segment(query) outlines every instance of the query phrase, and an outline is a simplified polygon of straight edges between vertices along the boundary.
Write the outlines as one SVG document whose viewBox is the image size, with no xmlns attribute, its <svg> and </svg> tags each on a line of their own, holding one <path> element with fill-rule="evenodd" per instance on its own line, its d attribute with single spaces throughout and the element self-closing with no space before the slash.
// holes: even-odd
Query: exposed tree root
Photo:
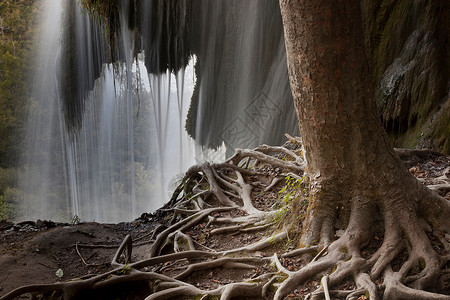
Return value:
<svg viewBox="0 0 450 300">
<path fill-rule="evenodd" d="M 198 165 L 190 168 L 167 205 L 157 213 L 166 220 L 165 224 L 133 241 L 130 235 L 125 238 L 111 261 L 113 269 L 105 273 L 78 280 L 49 284 L 24 286 L 1 296 L 1 300 L 13 299 L 25 294 L 46 299 L 93 299 L 99 295 L 90 297 L 90 292 L 107 290 L 125 283 L 145 282 L 148 289 L 144 299 L 228 299 L 247 296 L 253 299 L 285 299 L 292 295 L 307 299 L 361 299 L 364 295 L 371 299 L 450 299 L 450 233 L 445 221 L 439 226 L 435 226 L 436 220 L 450 217 L 445 205 L 441 207 L 440 218 L 432 211 L 418 215 L 413 206 L 380 209 L 383 220 L 377 225 L 372 215 L 375 205 L 355 195 L 352 204 L 362 210 L 351 214 L 346 228 L 333 228 L 319 231 L 320 240 L 313 241 L 303 248 L 295 249 L 294 234 L 289 226 L 298 229 L 300 220 L 293 217 L 304 212 L 306 204 L 299 208 L 300 201 L 306 187 L 301 181 L 305 166 L 301 151 L 301 140 L 289 136 L 291 142 L 281 147 L 262 146 L 252 150 L 239 150 L 227 163 Z M 134 246 L 150 243 L 148 259 L 133 262 L 132 250 Z M 209 286 L 198 286 L 195 277 L 215 274 Z M 231 269 L 236 278 L 236 282 L 221 282 L 220 273 Z M 314 280 L 321 284 L 301 294 L 297 289 Z M 225 248 L 217 248 L 213 239 L 227 239 L 231 244 Z M 231 243 L 235 235 L 248 239 L 244 246 Z M 77 247 L 100 247 L 95 245 L 76 244 L 76 250 L 83 262 L 88 265 Z M 272 190 L 279 198 L 270 200 L 263 197 Z M 287 264 L 286 260 L 304 262 L 293 267 Z M 347 280 L 352 280 L 351 288 L 340 285 Z M 441 177 L 443 186 L 447 184 L 448 177 Z M 382 239 L 382 243 L 375 243 L 374 235 Z M 284 220 L 291 220 L 284 227 L 279 226 Z M 440 206 L 443 200 L 432 198 Z M 337 229 L 344 233 L 334 236 Z M 375 232 L 373 226 L 382 229 Z M 410 155 L 406 150 L 401 155 Z M 130 290 L 130 296 L 136 291 Z"/>
<path fill-rule="evenodd" d="M 81 260 L 85 266 L 97 266 L 106 265 L 106 263 L 104 264 L 90 264 L 86 262 L 86 261 L 83 257 L 78 248 L 78 244 L 76 244 L 75 247 L 77 253 Z"/>
</svg>

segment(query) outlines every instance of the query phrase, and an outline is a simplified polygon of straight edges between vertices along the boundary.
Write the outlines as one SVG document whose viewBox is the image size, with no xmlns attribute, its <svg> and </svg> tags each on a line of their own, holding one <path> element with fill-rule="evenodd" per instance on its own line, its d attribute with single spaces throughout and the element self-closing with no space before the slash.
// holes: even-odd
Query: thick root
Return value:
<svg viewBox="0 0 450 300">
<path fill-rule="evenodd" d="M 283 299 L 308 281 L 320 279 L 320 288 L 309 291 L 309 299 L 360 299 L 364 294 L 374 300 L 389 299 L 450 299 L 449 295 L 435 293 L 435 287 L 440 285 L 445 292 L 445 279 L 450 277 L 449 262 L 450 258 L 449 205 L 442 197 L 428 191 L 423 198 L 410 205 L 402 206 L 401 196 L 391 205 L 382 206 L 380 201 L 365 195 L 352 195 L 351 208 L 345 232 L 341 226 L 338 234 L 335 227 L 342 201 L 336 199 L 331 206 L 303 228 L 302 249 L 295 249 L 289 226 L 280 227 L 286 217 L 299 212 L 298 206 L 294 211 L 295 197 L 301 197 L 304 163 L 299 139 L 290 137 L 291 147 L 262 146 L 252 150 L 238 150 L 228 162 L 219 164 L 205 164 L 191 167 L 167 205 L 156 213 L 165 222 L 153 231 L 132 240 L 130 236 L 125 237 L 111 261 L 112 269 L 105 273 L 74 281 L 21 287 L 2 296 L 1 300 L 12 299 L 31 293 L 33 298 L 54 296 L 66 299 L 75 299 L 82 293 L 115 287 L 126 282 L 145 282 L 151 291 L 145 296 L 147 300 L 187 298 L 197 299 L 247 297 L 254 299 Z M 230 283 L 214 279 L 209 287 L 198 286 L 193 278 L 231 268 L 241 277 Z M 132 248 L 141 245 L 150 244 L 147 259 L 132 263 Z M 245 236 L 243 244 L 231 245 L 233 234 Z M 300 258 L 302 267 L 296 270 L 285 262 Z M 213 239 L 229 239 L 230 243 L 218 248 Z M 340 285 L 351 278 L 354 288 L 348 291 Z M 84 260 L 78 247 L 99 247 L 103 245 L 87 245 L 75 244 L 78 255 Z M 374 227 L 382 224 L 385 228 L 376 232 L 379 243 L 374 241 Z M 402 155 L 409 157 L 429 154 L 403 151 Z M 279 198 L 270 200 L 264 196 L 270 190 Z M 314 211 L 310 209 L 307 217 L 314 217 Z M 439 209 L 427 207 L 427 201 Z M 444 186 L 447 178 L 439 178 Z M 343 196 L 333 194 L 329 197 Z"/>
</svg>

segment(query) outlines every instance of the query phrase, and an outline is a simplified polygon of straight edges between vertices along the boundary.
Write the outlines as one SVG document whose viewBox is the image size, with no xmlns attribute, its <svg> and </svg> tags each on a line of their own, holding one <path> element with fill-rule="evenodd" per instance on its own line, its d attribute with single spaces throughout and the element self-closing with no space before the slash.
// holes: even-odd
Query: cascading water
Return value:
<svg viewBox="0 0 450 300">
<path fill-rule="evenodd" d="M 125 56 L 124 62 L 111 64 L 101 63 L 106 54 L 101 29 L 76 7 L 73 23 L 75 27 L 73 39 L 76 46 L 77 72 L 73 76 L 79 84 L 96 77 L 94 69 L 100 65 L 99 77 L 92 86 L 92 90 L 86 94 L 83 116 L 75 133 L 71 132 L 60 99 L 62 92 L 58 90 L 62 71 L 60 38 L 62 34 L 60 30 L 61 16 L 68 13 L 59 2 L 48 0 L 46 4 L 47 21 L 42 35 L 50 40 L 43 42 L 39 55 L 42 65 L 35 78 L 39 81 L 34 90 L 37 108 L 30 111 L 27 141 L 27 151 L 24 156 L 25 171 L 22 175 L 22 187 L 25 193 L 19 207 L 19 219 L 49 219 L 67 222 L 73 215 L 87 221 L 112 222 L 131 220 L 143 212 L 155 210 L 167 200 L 167 186 L 170 179 L 194 163 L 192 143 L 182 129 L 189 105 L 183 102 L 190 99 L 194 80 L 192 66 L 187 66 L 187 72 L 181 71 L 175 76 L 169 73 L 148 76 L 142 59 L 134 59 L 132 32 L 124 26 L 121 30 Z"/>
<path fill-rule="evenodd" d="M 197 1 L 185 0 L 119 1 L 118 15 L 107 16 L 109 31 L 102 26 L 102 18 L 85 13 L 75 0 L 46 0 L 47 14 L 38 58 L 42 65 L 37 73 L 35 90 L 36 108 L 30 112 L 26 151 L 23 162 L 22 188 L 25 192 L 19 207 L 19 219 L 48 219 L 66 221 L 75 216 L 87 221 L 112 222 L 131 220 L 143 212 L 152 212 L 167 201 L 167 187 L 174 175 L 183 172 L 197 160 L 224 159 L 224 148 L 230 150 L 236 147 L 252 147 L 262 143 L 279 143 L 284 132 L 298 133 L 288 80 L 281 22 L 276 1 Z M 196 152 L 184 129 L 185 118 L 187 131 L 197 141 Z M 211 155 L 204 155 L 207 148 L 223 148 Z"/>
<path fill-rule="evenodd" d="M 289 85 L 282 22 L 278 1 L 265 0 L 249 1 L 234 0 L 222 1 L 206 1 L 194 1 L 193 9 L 193 27 L 195 31 L 192 48 L 198 59 L 196 66 L 197 80 L 192 103 L 193 108 L 188 117 L 188 130 L 198 143 L 207 147 L 217 147 L 224 144 L 229 155 L 236 148 L 253 148 L 263 143 L 280 144 L 285 140 L 283 134 L 299 135 L 297 121 Z"/>
<path fill-rule="evenodd" d="M 60 53 L 61 20 L 62 2 L 47 1 L 43 3 L 45 13 L 43 17 L 42 32 L 37 56 L 39 56 L 33 88 L 33 105 L 28 114 L 28 126 L 25 151 L 23 158 L 24 171 L 20 175 L 21 183 L 24 194 L 19 200 L 17 216 L 20 220 L 32 219 L 37 217 L 44 218 L 68 214 L 70 205 L 67 201 L 71 198 L 67 195 L 67 173 L 65 161 L 65 157 L 60 154 L 64 152 L 64 144 L 63 121 L 59 112 L 59 103 L 57 99 L 58 90 L 57 67 L 57 60 L 55 59 Z"/>
<path fill-rule="evenodd" d="M 169 100 L 176 92 L 175 88 L 167 84 L 169 75 L 160 75 L 155 79 L 160 85 L 143 84 L 138 96 L 136 89 L 127 85 L 127 81 L 116 77 L 126 76 L 126 70 L 114 74 L 112 66 L 106 65 L 92 92 L 88 96 L 86 110 L 80 131 L 73 140 L 67 140 L 69 161 L 69 177 L 74 179 L 70 184 L 73 213 L 84 219 L 113 222 L 133 218 L 146 211 L 153 211 L 163 204 L 167 197 L 167 183 L 169 179 L 194 162 L 191 155 L 183 146 L 190 146 L 186 135 L 180 132 L 179 123 L 180 119 L 179 114 L 186 115 L 186 111 L 179 111 L 177 103 Z M 150 96 L 153 90 L 158 90 L 160 106 L 150 103 L 149 99 L 159 99 Z M 157 123 L 164 123 L 163 129 L 158 127 Z M 159 135 L 166 137 L 160 141 Z M 140 68 L 145 69 L 141 61 Z M 132 70 L 136 71 L 136 64 Z M 186 157 L 184 161 L 179 158 Z"/>
</svg>

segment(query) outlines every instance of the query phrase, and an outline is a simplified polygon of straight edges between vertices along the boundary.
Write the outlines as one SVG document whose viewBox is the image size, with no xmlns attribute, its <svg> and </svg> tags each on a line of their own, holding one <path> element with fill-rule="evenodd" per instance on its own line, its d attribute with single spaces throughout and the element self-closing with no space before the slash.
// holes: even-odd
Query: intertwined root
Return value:
<svg viewBox="0 0 450 300">
<path fill-rule="evenodd" d="M 295 250 L 293 239 L 299 238 L 291 229 L 301 230 L 298 218 L 291 218 L 295 214 L 304 213 L 306 204 L 302 200 L 306 193 L 302 175 L 305 168 L 299 140 L 290 137 L 290 142 L 281 147 L 262 146 L 252 150 L 237 150 L 235 155 L 225 163 L 196 165 L 190 168 L 167 205 L 156 213 L 167 221 L 148 236 L 151 241 L 133 241 L 130 235 L 126 237 L 113 258 L 111 271 L 80 280 L 44 285 L 24 286 L 9 293 L 0 299 L 13 299 L 23 294 L 42 295 L 46 298 L 87 299 L 91 293 L 113 289 L 125 283 L 146 283 L 144 291 L 146 299 L 228 299 L 247 296 L 253 299 L 284 299 L 291 294 L 312 299 L 361 299 L 365 296 L 375 299 L 450 299 L 450 296 L 432 291 L 437 285 L 442 292 L 449 291 L 450 264 L 449 260 L 450 242 L 449 232 L 434 231 L 412 212 L 407 217 L 399 211 L 384 216 L 384 232 L 369 235 L 371 224 L 370 218 L 360 219 L 361 214 L 352 213 L 348 227 L 328 244 L 316 244 Z M 148 259 L 132 262 L 132 251 L 137 242 L 141 245 L 150 242 Z M 320 283 L 309 295 L 299 292 L 299 286 L 320 279 Z M 232 272 L 235 282 L 227 282 L 220 277 L 221 272 Z M 232 244 L 240 235 L 249 240 L 243 245 Z M 344 288 L 339 285 L 350 279 L 354 283 L 350 288 Z M 198 284 L 197 279 L 202 277 L 211 283 L 207 286 Z M 230 243 L 216 243 L 217 239 L 226 239 Z M 132 296 L 136 291 L 129 290 Z"/>
<path fill-rule="evenodd" d="M 450 296 L 428 291 L 426 289 L 432 289 L 440 276 L 444 276 L 448 271 L 448 256 L 440 255 L 432 245 L 423 228 L 417 225 L 420 222 L 404 222 L 400 220 L 396 225 L 385 230 L 385 237 L 381 246 L 378 250 L 369 257 L 363 257 L 361 250 L 365 247 L 361 242 L 362 228 L 353 228 L 351 223 L 343 235 L 326 248 L 327 254 L 320 259 L 311 261 L 306 267 L 290 275 L 281 285 L 275 294 L 274 299 L 281 299 L 290 291 L 317 275 L 323 275 L 321 286 L 311 294 L 311 299 L 323 299 L 325 295 L 332 295 L 333 299 L 339 297 L 346 299 L 358 299 L 362 295 L 366 295 L 368 299 L 429 299 L 450 299 Z M 352 278 L 356 286 L 355 291 L 335 290 L 329 290 L 328 287 L 336 287 L 347 278 Z M 400 254 L 407 252 L 407 258 L 398 266 L 395 260 Z M 399 270 L 393 271 L 393 264 Z M 406 230 L 401 234 L 402 228 Z M 443 242 L 449 244 L 449 240 Z"/>
</svg>

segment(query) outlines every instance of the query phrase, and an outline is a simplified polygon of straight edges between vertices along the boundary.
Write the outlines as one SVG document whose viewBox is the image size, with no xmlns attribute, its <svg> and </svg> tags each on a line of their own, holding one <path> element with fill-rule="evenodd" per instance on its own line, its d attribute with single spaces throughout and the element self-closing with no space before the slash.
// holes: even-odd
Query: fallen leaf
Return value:
<svg viewBox="0 0 450 300">
<path fill-rule="evenodd" d="M 58 269 L 55 274 L 58 278 L 62 278 L 64 274 L 62 269 Z"/>
</svg>

